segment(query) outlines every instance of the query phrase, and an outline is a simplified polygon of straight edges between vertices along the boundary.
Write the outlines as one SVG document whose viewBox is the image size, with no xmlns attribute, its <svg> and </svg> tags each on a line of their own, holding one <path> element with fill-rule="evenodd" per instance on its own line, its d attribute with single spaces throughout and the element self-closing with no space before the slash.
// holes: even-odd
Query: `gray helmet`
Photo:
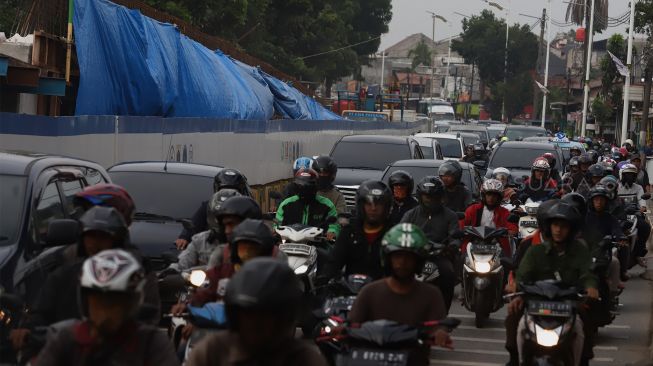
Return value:
<svg viewBox="0 0 653 366">
<path fill-rule="evenodd" d="M 82 228 L 82 236 L 89 232 L 101 232 L 107 234 L 113 238 L 114 242 L 118 243 L 122 243 L 126 237 L 128 232 L 127 225 L 123 217 L 114 207 L 94 206 L 83 214 L 80 219 L 80 221 Z"/>
<path fill-rule="evenodd" d="M 231 262 L 235 264 L 239 264 L 242 262 L 238 254 L 238 242 L 242 241 L 246 241 L 258 244 L 261 248 L 261 256 L 271 256 L 275 242 L 275 237 L 272 233 L 271 229 L 261 220 L 251 219 L 246 219 L 237 226 L 236 226 L 231 237 L 230 245 L 231 257 Z"/>
<path fill-rule="evenodd" d="M 207 206 L 207 223 L 209 228 L 215 231 L 219 230 L 219 223 L 217 217 L 219 211 L 223 203 L 232 197 L 241 196 L 241 193 L 234 189 L 224 188 L 213 194 L 213 195 Z"/>
<path fill-rule="evenodd" d="M 462 167 L 457 161 L 449 160 L 441 164 L 438 171 L 438 176 L 453 175 L 457 183 L 461 182 L 462 174 Z"/>
</svg>

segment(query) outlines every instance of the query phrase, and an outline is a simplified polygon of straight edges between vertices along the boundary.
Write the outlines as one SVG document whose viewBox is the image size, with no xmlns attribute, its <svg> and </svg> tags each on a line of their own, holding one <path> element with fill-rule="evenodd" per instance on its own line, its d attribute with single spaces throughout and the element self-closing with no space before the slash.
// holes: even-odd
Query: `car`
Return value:
<svg viewBox="0 0 653 366">
<path fill-rule="evenodd" d="M 553 137 L 529 137 L 524 139 L 524 141 L 529 142 L 544 142 L 548 143 L 555 144 L 561 148 L 563 155 L 565 164 L 570 158 L 570 147 L 577 147 L 581 150 L 581 154 L 586 152 L 585 146 L 582 143 L 574 141 L 564 140 L 558 140 Z"/>
<path fill-rule="evenodd" d="M 493 126 L 499 125 L 503 125 L 505 128 L 505 124 L 503 122 L 496 120 L 480 120 L 476 122 L 479 125 L 484 125 L 488 127 Z"/>
<path fill-rule="evenodd" d="M 459 132 L 461 131 L 453 132 L 451 131 L 444 134 L 446 134 L 453 135 L 462 139 L 463 143 L 464 146 L 478 144 L 476 143 L 481 143 L 481 140 L 478 134 L 473 133 L 469 132 Z"/>
<path fill-rule="evenodd" d="M 440 146 L 444 159 L 452 160 L 458 160 L 462 158 L 464 154 L 464 143 L 462 138 L 456 134 L 440 133 L 419 133 L 414 135 L 416 139 L 417 138 L 429 138 L 437 140 Z"/>
<path fill-rule="evenodd" d="M 351 208 L 355 206 L 357 189 L 362 182 L 371 179 L 380 179 L 386 167 L 394 161 L 408 159 L 425 159 L 419 144 L 413 136 L 365 135 L 349 135 L 343 137 L 335 143 L 330 155 L 338 165 L 338 171 L 333 184 L 344 194 L 347 206 Z"/>
<path fill-rule="evenodd" d="M 507 136 L 509 141 L 519 141 L 525 138 L 530 137 L 547 137 L 547 132 L 544 128 L 540 127 L 530 126 L 508 125 L 505 130 L 504 134 Z"/>
<path fill-rule="evenodd" d="M 442 160 L 443 158 L 442 150 L 439 143 L 436 139 L 427 138 L 423 137 L 414 137 L 419 144 L 422 151 L 425 159 L 431 159 Z"/>
<path fill-rule="evenodd" d="M 0 199 L 1 204 L 0 230 L 0 285 L 6 292 L 15 293 L 23 297 L 27 304 L 32 304 L 48 272 L 57 262 L 47 262 L 45 258 L 53 258 L 63 246 L 52 246 L 48 239 L 49 224 L 54 220 L 76 218 L 76 214 L 73 204 L 74 195 L 87 186 L 102 183 L 110 183 L 111 179 L 104 168 L 97 163 L 74 158 L 33 152 L 1 150 L 0 155 Z M 53 264 L 49 268 L 46 262 Z"/>
<path fill-rule="evenodd" d="M 480 125 L 465 124 L 463 125 L 452 125 L 448 132 L 452 132 L 471 133 L 477 135 L 481 142 L 487 148 L 488 144 L 491 139 L 486 126 Z"/>
<path fill-rule="evenodd" d="M 213 193 L 213 184 L 215 175 L 224 168 L 219 166 L 185 163 L 158 161 L 148 161 L 146 162 L 128 162 L 115 165 L 107 170 L 113 182 L 124 187 L 130 194 L 135 203 L 136 209 L 133 222 L 130 228 L 130 237 L 131 243 L 138 247 L 151 264 L 153 270 L 157 271 L 165 268 L 169 263 L 164 259 L 166 252 L 176 252 L 175 242 L 183 228 L 183 221 L 191 218 L 204 201 L 208 201 Z"/>
<path fill-rule="evenodd" d="M 562 162 L 562 151 L 557 145 L 544 142 L 526 142 L 506 141 L 500 143 L 492 152 L 489 158 L 488 167 L 486 174 L 486 178 L 490 178 L 494 169 L 500 167 L 508 168 L 511 172 L 513 179 L 517 180 L 530 175 L 531 167 L 534 160 L 539 157 L 548 152 L 553 153 L 556 158 L 556 167 L 560 174 L 564 173 Z"/>
<path fill-rule="evenodd" d="M 433 175 L 437 176 L 439 167 L 446 160 L 433 160 L 426 159 L 422 160 L 402 160 L 392 163 L 385 171 L 381 180 L 387 183 L 390 175 L 397 170 L 402 170 L 411 174 L 415 182 L 417 182 L 426 176 Z M 461 182 L 470 189 L 475 199 L 479 198 L 480 189 L 482 182 L 482 178 L 475 166 L 472 164 L 460 162 L 463 172 Z"/>
</svg>

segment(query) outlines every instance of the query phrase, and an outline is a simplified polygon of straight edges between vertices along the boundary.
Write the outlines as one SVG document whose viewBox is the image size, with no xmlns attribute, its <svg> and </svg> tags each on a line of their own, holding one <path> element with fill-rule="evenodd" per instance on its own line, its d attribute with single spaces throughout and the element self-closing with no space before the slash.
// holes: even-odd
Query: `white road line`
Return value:
<svg viewBox="0 0 653 366">
<path fill-rule="evenodd" d="M 615 325 L 611 324 L 606 326 L 605 327 L 605 328 L 616 329 L 629 329 L 632 327 L 628 325 Z"/>
<path fill-rule="evenodd" d="M 478 338 L 470 337 L 460 337 L 454 336 L 453 335 L 452 340 L 457 341 L 466 341 L 473 342 L 492 343 L 501 344 L 505 343 L 505 340 L 501 339 Z"/>
<path fill-rule="evenodd" d="M 615 346 L 594 346 L 594 350 L 605 351 L 618 351 L 619 348 Z"/>
<path fill-rule="evenodd" d="M 460 353 L 466 353 L 479 354 L 490 355 L 507 356 L 509 355 L 507 351 L 497 351 L 478 349 L 455 348 L 454 348 L 451 352 Z"/>
<path fill-rule="evenodd" d="M 505 328 L 478 328 L 474 326 L 464 325 L 460 325 L 455 329 L 461 329 L 479 331 L 490 331 L 501 332 L 505 332 Z"/>
<path fill-rule="evenodd" d="M 472 362 L 463 361 L 443 360 L 430 360 L 430 365 L 441 365 L 464 366 L 502 366 L 503 364 L 492 363 Z"/>
<path fill-rule="evenodd" d="M 615 361 L 614 360 L 613 358 L 596 358 L 596 357 L 592 359 L 592 362 L 607 362 L 611 363 Z"/>
<path fill-rule="evenodd" d="M 457 318 L 475 318 L 475 315 L 469 314 L 449 314 L 448 317 Z"/>
</svg>

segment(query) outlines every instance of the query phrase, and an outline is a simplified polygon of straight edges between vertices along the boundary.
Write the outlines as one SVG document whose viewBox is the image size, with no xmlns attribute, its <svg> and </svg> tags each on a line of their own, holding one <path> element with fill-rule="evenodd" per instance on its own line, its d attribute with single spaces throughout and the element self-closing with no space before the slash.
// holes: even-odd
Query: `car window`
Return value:
<svg viewBox="0 0 653 366">
<path fill-rule="evenodd" d="M 27 181 L 27 177 L 0 174 L 0 201 L 0 246 L 14 244 L 17 239 L 22 227 L 21 220 L 25 198 L 25 193 Z"/>
<path fill-rule="evenodd" d="M 495 152 L 489 165 L 493 168 L 498 167 L 504 167 L 510 169 L 523 169 L 530 170 L 533 161 L 537 158 L 548 152 L 559 155 L 553 150 L 518 148 L 513 148 L 499 147 Z M 559 169 L 560 167 L 560 162 L 556 162 Z"/>
<path fill-rule="evenodd" d="M 434 152 L 432 147 L 430 146 L 421 146 L 421 149 L 425 159 L 434 159 Z"/>
<path fill-rule="evenodd" d="M 463 155 L 460 144 L 459 140 L 454 139 L 436 138 L 441 147 L 442 153 L 444 157 L 450 157 L 459 158 Z"/>
<path fill-rule="evenodd" d="M 34 218 L 35 228 L 38 236 L 38 240 L 43 241 L 47 233 L 48 225 L 51 220 L 64 218 L 64 214 L 63 205 L 59 193 L 57 182 L 53 181 L 48 184 L 43 191 L 34 212 Z"/>
<path fill-rule="evenodd" d="M 64 204 L 65 212 L 70 216 L 73 212 L 73 201 L 75 194 L 83 189 L 84 185 L 81 180 L 74 180 L 72 181 L 63 181 L 59 184 L 61 184 L 61 190 L 64 196 L 65 200 L 66 200 Z"/>
<path fill-rule="evenodd" d="M 382 170 L 395 161 L 407 159 L 411 157 L 411 153 L 408 144 L 393 144 L 369 142 L 349 142 L 341 141 L 335 147 L 331 155 L 340 168 L 364 168 L 376 170 Z"/>
<path fill-rule="evenodd" d="M 414 153 L 413 158 L 416 159 L 424 159 L 425 157 L 425 155 L 422 150 L 421 146 L 417 145 L 419 144 L 414 143 L 415 148 L 414 149 Z M 431 149 L 432 151 L 432 148 Z M 432 153 L 431 154 L 432 156 Z"/>
<path fill-rule="evenodd" d="M 523 139 L 529 137 L 546 137 L 546 130 L 534 129 L 512 128 L 509 129 L 506 129 L 506 135 L 510 141 L 514 141 Z"/>
<path fill-rule="evenodd" d="M 439 166 L 431 167 L 400 166 L 390 166 L 385 173 L 382 179 L 386 183 L 392 173 L 396 171 L 401 170 L 408 172 L 413 178 L 415 182 L 417 182 L 426 176 L 437 176 Z M 461 180 L 463 184 L 472 190 L 474 186 L 469 172 L 464 171 Z"/>
<path fill-rule="evenodd" d="M 438 159 L 439 160 L 443 159 L 443 155 L 441 147 L 439 144 L 436 144 L 436 151 L 434 155 L 434 159 Z"/>
</svg>

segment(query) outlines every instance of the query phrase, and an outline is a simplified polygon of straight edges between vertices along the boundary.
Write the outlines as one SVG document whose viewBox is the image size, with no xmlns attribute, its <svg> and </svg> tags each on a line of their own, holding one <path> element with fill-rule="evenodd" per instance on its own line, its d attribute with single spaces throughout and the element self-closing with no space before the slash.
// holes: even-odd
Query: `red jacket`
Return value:
<svg viewBox="0 0 653 366">
<path fill-rule="evenodd" d="M 505 228 L 512 234 L 516 233 L 518 229 L 516 224 L 508 222 L 508 218 L 510 213 L 506 208 L 499 206 L 494 209 L 494 216 L 493 221 L 496 228 Z M 480 226 L 484 206 L 483 203 L 475 203 L 468 207 L 465 212 L 464 225 L 475 227 Z M 503 255 L 508 257 L 512 255 L 510 246 L 507 236 L 499 240 L 503 251 Z M 463 246 L 463 252 L 464 252 L 469 241 L 466 241 Z"/>
</svg>

